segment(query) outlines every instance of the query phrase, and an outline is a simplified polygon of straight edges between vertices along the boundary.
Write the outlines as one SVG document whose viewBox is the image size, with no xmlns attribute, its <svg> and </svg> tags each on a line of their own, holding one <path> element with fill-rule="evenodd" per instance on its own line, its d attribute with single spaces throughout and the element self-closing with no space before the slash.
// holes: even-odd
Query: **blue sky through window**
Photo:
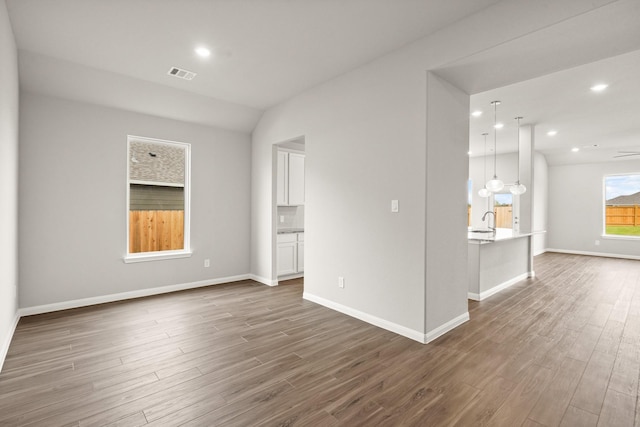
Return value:
<svg viewBox="0 0 640 427">
<path fill-rule="evenodd" d="M 496 193 L 495 196 L 495 204 L 498 205 L 511 205 L 513 202 L 513 195 L 510 193 Z"/>
<path fill-rule="evenodd" d="M 634 194 L 640 191 L 640 174 L 631 174 L 627 175 L 621 175 L 605 176 L 605 200 L 609 200 L 622 195 L 629 195 Z"/>
</svg>

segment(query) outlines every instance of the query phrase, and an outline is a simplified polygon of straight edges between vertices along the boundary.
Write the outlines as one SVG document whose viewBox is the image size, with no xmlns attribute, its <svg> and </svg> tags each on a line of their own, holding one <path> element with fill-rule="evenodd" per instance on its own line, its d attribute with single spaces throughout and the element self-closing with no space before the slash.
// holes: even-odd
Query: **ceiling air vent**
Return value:
<svg viewBox="0 0 640 427">
<path fill-rule="evenodd" d="M 191 71 L 186 70 L 175 67 L 172 67 L 168 72 L 169 75 L 177 77 L 186 80 L 192 80 L 196 75 L 196 73 Z"/>
</svg>

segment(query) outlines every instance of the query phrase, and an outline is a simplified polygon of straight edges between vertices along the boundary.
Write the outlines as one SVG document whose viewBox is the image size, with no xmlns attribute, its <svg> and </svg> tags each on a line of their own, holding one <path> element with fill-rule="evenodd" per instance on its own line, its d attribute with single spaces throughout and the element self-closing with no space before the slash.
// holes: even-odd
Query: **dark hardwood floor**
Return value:
<svg viewBox="0 0 640 427">
<path fill-rule="evenodd" d="M 17 327 L 0 379 L 0 426 L 293 426 L 481 426 L 640 426 L 638 383 L 640 368 L 640 261 L 545 253 L 535 259 L 536 278 L 524 281 L 482 302 L 470 302 L 470 321 L 426 346 L 301 299 L 301 279 L 272 289 L 249 281 L 23 318 Z"/>
</svg>

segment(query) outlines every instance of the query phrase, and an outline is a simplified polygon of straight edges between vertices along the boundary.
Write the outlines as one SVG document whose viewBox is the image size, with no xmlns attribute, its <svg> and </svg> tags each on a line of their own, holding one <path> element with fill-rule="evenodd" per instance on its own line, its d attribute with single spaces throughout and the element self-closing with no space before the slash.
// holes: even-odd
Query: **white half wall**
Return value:
<svg viewBox="0 0 640 427">
<path fill-rule="evenodd" d="M 250 264 L 250 137 L 246 134 L 31 93 L 22 92 L 20 113 L 20 232 L 20 307 L 34 307 L 188 283 L 194 283 L 249 274 Z M 123 259 L 126 249 L 126 179 L 128 134 L 191 143 L 191 243 L 193 255 L 187 258 L 124 264 Z M 211 268 L 204 268 L 204 259 L 210 259 Z"/>
<path fill-rule="evenodd" d="M 0 213 L 0 371 L 2 367 L 18 318 L 17 314 L 18 302 L 17 298 L 18 274 L 18 164 L 19 94 L 17 50 L 7 11 L 5 2 L 0 0 L 0 61 L 2 68 L 0 75 L 0 198 L 2 205 Z"/>
<path fill-rule="evenodd" d="M 547 246 L 550 251 L 555 250 L 596 255 L 625 256 L 636 258 L 640 257 L 640 241 L 602 237 L 604 222 L 604 176 L 609 174 L 632 173 L 640 173 L 640 160 L 629 160 L 627 161 L 615 161 L 591 164 L 549 166 L 549 206 Z"/>
</svg>

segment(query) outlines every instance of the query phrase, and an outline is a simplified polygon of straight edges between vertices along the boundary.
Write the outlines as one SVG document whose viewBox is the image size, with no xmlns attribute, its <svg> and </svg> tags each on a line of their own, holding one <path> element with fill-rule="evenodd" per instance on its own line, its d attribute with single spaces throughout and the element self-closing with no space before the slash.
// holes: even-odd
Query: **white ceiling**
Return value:
<svg viewBox="0 0 640 427">
<path fill-rule="evenodd" d="M 500 100 L 501 104 L 497 108 L 498 121 L 504 123 L 505 127 L 497 132 L 497 153 L 517 151 L 517 123 L 515 117 L 522 116 L 521 125 L 535 124 L 535 148 L 545 155 L 549 164 L 587 163 L 614 160 L 619 151 L 640 151 L 640 59 L 640 51 L 636 51 L 477 94 L 471 97 L 471 111 L 480 110 L 484 112 L 480 118 L 470 118 L 470 148 L 473 156 L 483 154 L 484 146 L 483 132 L 488 132 L 488 148 L 493 147 L 493 107 L 489 104 L 494 100 Z M 609 84 L 608 88 L 600 93 L 591 92 L 590 87 L 601 82 Z M 546 134 L 551 130 L 557 130 L 557 135 L 551 137 Z M 618 160 L 640 159 L 639 156 L 620 158 Z M 579 148 L 578 153 L 570 150 L 575 147 Z"/>
<path fill-rule="evenodd" d="M 26 90 L 251 133 L 263 110 L 495 4 L 498 0 L 101 0 L 6 0 L 19 52 L 21 87 Z M 508 125 L 498 136 L 498 152 L 516 150 L 515 115 L 524 116 L 523 124 L 535 124 L 538 130 L 535 148 L 545 154 L 550 164 L 560 164 L 611 160 L 618 150 L 640 150 L 640 126 L 633 122 L 640 114 L 640 34 L 640 0 L 596 1 L 589 13 L 574 13 L 569 5 L 582 7 L 581 0 L 560 4 L 549 2 L 533 20 L 540 21 L 554 12 L 567 15 L 551 26 L 538 23 L 522 36 L 461 59 L 438 70 L 448 80 L 472 94 L 471 107 L 486 112 L 480 119 L 471 119 L 470 133 L 473 155 L 482 154 L 482 132 L 491 130 L 490 100 L 500 99 L 499 119 Z M 185 81 L 166 75 L 172 65 L 199 73 L 193 81 Z M 192 49 L 201 44 L 213 49 L 215 57 L 205 60 L 197 57 Z M 605 93 L 594 95 L 588 89 L 596 81 L 606 81 L 611 85 Z M 519 13 L 517 3 L 506 3 L 505 25 L 509 25 L 507 13 Z M 559 130 L 556 138 L 546 138 L 546 130 L 552 128 Z M 569 151 L 575 146 L 582 148 L 577 154 Z M 489 89 L 507 83 L 515 83 L 498 89 Z"/>
<path fill-rule="evenodd" d="M 264 109 L 359 66 L 474 13 L 499 0 L 208 0 L 6 0 L 18 49 L 191 92 L 204 96 L 256 109 Z M 198 73 L 197 77 L 189 82 L 168 76 L 167 72 L 172 65 Z M 208 46 L 215 54 L 204 61 L 193 52 L 197 45 Z"/>
</svg>

